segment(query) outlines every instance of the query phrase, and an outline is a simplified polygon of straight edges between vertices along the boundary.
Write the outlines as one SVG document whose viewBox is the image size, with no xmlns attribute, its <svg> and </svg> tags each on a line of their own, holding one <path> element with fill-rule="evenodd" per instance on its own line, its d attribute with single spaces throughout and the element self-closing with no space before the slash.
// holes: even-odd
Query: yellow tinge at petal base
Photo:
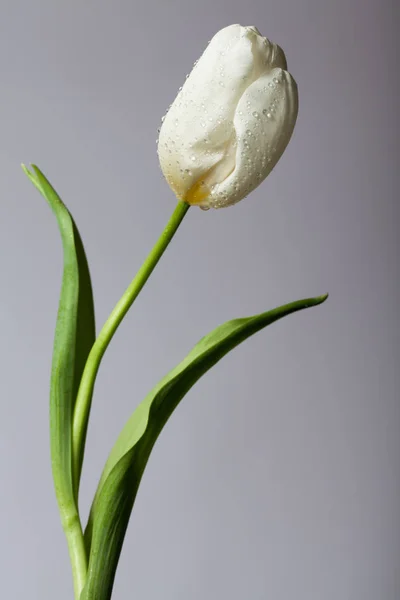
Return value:
<svg viewBox="0 0 400 600">
<path fill-rule="evenodd" d="M 210 189 L 204 181 L 205 180 L 200 180 L 194 184 L 184 196 L 183 201 L 191 205 L 197 205 L 201 206 L 204 202 L 210 195 L 211 191 Z"/>
</svg>

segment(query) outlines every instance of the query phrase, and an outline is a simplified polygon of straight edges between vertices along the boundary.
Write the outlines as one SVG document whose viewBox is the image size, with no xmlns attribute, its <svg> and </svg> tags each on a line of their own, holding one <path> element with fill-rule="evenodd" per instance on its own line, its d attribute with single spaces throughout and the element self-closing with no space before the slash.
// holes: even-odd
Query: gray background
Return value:
<svg viewBox="0 0 400 600">
<path fill-rule="evenodd" d="M 394 1 L 386 0 L 236 0 L 56 1 L 0 1 L 0 176 L 1 184 L 0 269 L 2 285 L 0 312 L 0 352 L 1 586 L 5 598 L 72 600 L 70 567 L 53 494 L 48 451 L 48 381 L 62 261 L 58 231 L 51 212 L 20 170 L 20 162 L 37 162 L 54 183 L 78 221 L 91 263 L 98 324 L 102 324 L 162 229 L 174 206 L 174 197 L 159 172 L 155 141 L 160 118 L 206 43 L 219 28 L 235 22 L 255 26 L 285 49 L 290 70 L 298 82 L 301 108 L 293 140 L 272 175 L 255 193 L 235 207 L 206 213 L 192 208 L 170 248 L 110 347 L 98 378 L 83 478 L 82 509 L 85 516 L 105 458 L 124 421 L 155 382 L 176 364 L 203 334 L 228 318 L 251 314 L 305 296 L 331 292 L 326 305 L 291 317 L 262 332 L 231 354 L 191 391 L 162 434 L 146 471 L 134 511 L 115 584 L 114 600 L 196 600 L 228 598 L 232 600 L 395 600 L 400 596 L 399 367 L 397 229 L 399 222 L 397 156 L 398 115 Z"/>
</svg>

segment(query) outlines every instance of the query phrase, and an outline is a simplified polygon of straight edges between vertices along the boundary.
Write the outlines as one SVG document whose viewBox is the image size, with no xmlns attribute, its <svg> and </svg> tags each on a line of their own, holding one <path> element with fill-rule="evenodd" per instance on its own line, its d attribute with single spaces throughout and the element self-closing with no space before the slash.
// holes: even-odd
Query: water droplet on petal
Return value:
<svg viewBox="0 0 400 600">
<path fill-rule="evenodd" d="M 200 206 L 200 208 L 201 210 L 206 211 L 210 209 L 210 207 L 206 206 Z"/>
</svg>

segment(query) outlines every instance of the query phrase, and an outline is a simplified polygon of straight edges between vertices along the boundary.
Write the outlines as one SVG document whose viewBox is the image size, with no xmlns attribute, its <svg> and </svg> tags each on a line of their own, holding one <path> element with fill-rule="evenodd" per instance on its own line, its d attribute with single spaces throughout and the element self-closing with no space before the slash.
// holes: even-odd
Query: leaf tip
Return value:
<svg viewBox="0 0 400 600">
<path fill-rule="evenodd" d="M 21 163 L 21 167 L 24 173 L 35 186 L 37 187 L 37 183 L 35 175 L 24 163 Z"/>
<path fill-rule="evenodd" d="M 314 297 L 309 305 L 310 306 L 316 306 L 321 304 L 325 302 L 327 299 L 329 295 L 328 293 L 322 295 Z"/>
<path fill-rule="evenodd" d="M 43 177 L 43 173 L 42 172 L 37 165 L 33 164 L 31 164 L 31 167 L 33 171 L 37 177 Z"/>
<path fill-rule="evenodd" d="M 43 179 L 43 176 L 39 168 L 35 164 L 30 164 L 31 170 L 23 163 L 21 163 L 21 167 L 23 171 L 33 184 L 39 191 L 43 195 L 44 195 L 41 182 L 41 179 Z"/>
</svg>

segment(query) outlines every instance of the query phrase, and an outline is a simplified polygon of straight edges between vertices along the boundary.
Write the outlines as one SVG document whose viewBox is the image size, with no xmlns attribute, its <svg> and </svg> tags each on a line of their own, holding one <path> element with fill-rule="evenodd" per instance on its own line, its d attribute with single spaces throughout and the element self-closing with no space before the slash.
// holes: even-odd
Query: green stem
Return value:
<svg viewBox="0 0 400 600">
<path fill-rule="evenodd" d="M 103 356 L 113 336 L 121 322 L 148 279 L 174 235 L 190 206 L 183 202 L 179 202 L 163 232 L 136 275 L 108 318 L 96 340 L 88 357 L 82 377 L 74 410 L 72 434 L 72 468 L 74 489 L 76 497 L 78 496 L 79 484 L 83 460 L 87 428 L 94 386 L 97 373 Z"/>
<path fill-rule="evenodd" d="M 75 510 L 70 516 L 62 519 L 62 523 L 68 546 L 72 571 L 74 587 L 74 595 L 76 600 L 80 600 L 82 591 L 86 582 L 87 574 L 87 557 L 82 528 L 78 513 Z"/>
</svg>

